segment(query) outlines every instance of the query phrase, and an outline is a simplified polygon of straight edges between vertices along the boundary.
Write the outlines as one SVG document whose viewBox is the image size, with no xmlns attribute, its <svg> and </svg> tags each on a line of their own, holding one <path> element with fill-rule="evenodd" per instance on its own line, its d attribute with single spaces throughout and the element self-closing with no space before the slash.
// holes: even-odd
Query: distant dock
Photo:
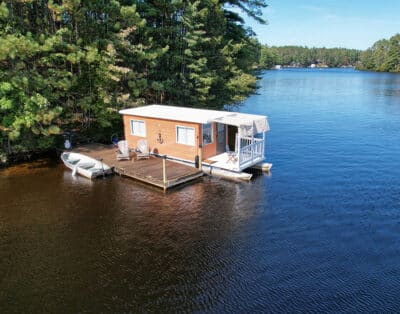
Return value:
<svg viewBox="0 0 400 314">
<path fill-rule="evenodd" d="M 149 158 L 136 160 L 134 152 L 130 160 L 117 160 L 117 148 L 109 145 L 97 144 L 90 144 L 86 145 L 80 146 L 71 151 L 85 155 L 100 160 L 104 163 L 113 168 L 115 173 L 162 189 L 166 190 L 191 181 L 203 176 L 203 172 L 193 167 L 168 160 L 158 157 L 152 156 Z"/>
</svg>

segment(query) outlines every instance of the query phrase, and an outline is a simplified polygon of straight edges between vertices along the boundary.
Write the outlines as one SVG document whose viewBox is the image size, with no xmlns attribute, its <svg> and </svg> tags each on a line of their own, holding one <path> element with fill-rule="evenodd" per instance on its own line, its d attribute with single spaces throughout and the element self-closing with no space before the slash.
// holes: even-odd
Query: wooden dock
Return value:
<svg viewBox="0 0 400 314">
<path fill-rule="evenodd" d="M 103 162 L 114 169 L 114 172 L 122 176 L 128 177 L 166 190 L 176 186 L 196 179 L 203 176 L 203 172 L 193 167 L 168 160 L 158 157 L 152 156 L 149 158 L 136 160 L 136 156 L 133 152 L 130 160 L 117 160 L 117 148 L 113 146 L 109 146 L 101 144 L 89 144 L 87 145 L 80 146 L 72 150 L 74 152 L 86 155 L 96 159 L 102 159 Z"/>
</svg>

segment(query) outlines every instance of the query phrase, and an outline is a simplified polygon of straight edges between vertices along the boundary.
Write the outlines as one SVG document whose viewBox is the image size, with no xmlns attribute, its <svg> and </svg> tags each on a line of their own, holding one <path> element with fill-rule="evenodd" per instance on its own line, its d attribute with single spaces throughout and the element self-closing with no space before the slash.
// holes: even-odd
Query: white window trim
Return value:
<svg viewBox="0 0 400 314">
<path fill-rule="evenodd" d="M 132 119 L 130 119 L 130 131 L 131 135 L 141 137 L 146 137 L 147 132 L 146 123 L 144 120 Z M 144 135 L 140 134 L 134 134 L 133 131 L 132 126 L 132 122 L 143 122 L 144 126 Z"/>
<path fill-rule="evenodd" d="M 213 126 L 214 126 L 213 123 L 207 123 L 203 124 L 202 125 L 202 138 L 201 136 L 203 146 L 211 144 L 214 142 L 213 133 L 214 133 Z M 207 124 L 210 124 L 211 134 L 211 142 L 207 143 L 204 143 L 203 139 L 204 133 L 204 125 L 208 125 Z"/>
<path fill-rule="evenodd" d="M 176 129 L 175 127 L 176 133 L 175 131 L 176 135 L 176 143 L 182 145 L 190 146 L 192 147 L 196 146 L 196 134 L 195 129 L 194 127 L 190 127 L 182 125 L 176 125 Z M 191 144 L 182 143 L 178 142 L 178 128 L 192 129 L 193 130 L 194 138 L 194 143 L 193 145 Z"/>
</svg>

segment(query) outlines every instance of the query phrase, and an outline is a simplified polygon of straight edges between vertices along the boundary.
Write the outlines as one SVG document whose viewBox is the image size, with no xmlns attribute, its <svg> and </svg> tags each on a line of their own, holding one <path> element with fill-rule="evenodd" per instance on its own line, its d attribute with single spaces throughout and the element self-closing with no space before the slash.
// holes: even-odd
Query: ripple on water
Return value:
<svg viewBox="0 0 400 314">
<path fill-rule="evenodd" d="M 241 108 L 242 111 L 269 115 L 271 126 L 267 146 L 267 159 L 275 164 L 270 175 L 256 175 L 250 184 L 239 184 L 206 177 L 200 182 L 165 194 L 129 180 L 115 177 L 91 181 L 79 177 L 75 178 L 63 166 L 45 163 L 25 164 L 0 171 L 0 312 L 159 312 L 166 311 L 189 312 L 397 312 L 400 308 L 398 297 L 399 275 L 398 256 L 400 244 L 400 175 L 399 162 L 400 103 L 396 87 L 400 81 L 399 76 L 340 70 L 284 70 L 266 72 L 260 82 L 260 94 L 250 97 Z"/>
</svg>

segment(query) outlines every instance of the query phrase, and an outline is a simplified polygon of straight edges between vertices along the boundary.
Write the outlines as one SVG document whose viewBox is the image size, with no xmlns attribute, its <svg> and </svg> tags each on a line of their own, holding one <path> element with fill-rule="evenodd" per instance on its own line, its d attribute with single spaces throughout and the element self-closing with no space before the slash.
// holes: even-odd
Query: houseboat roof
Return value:
<svg viewBox="0 0 400 314">
<path fill-rule="evenodd" d="M 269 128 L 266 116 L 261 115 L 247 114 L 236 112 L 221 111 L 215 110 L 201 109 L 154 104 L 145 106 L 121 110 L 119 113 L 125 115 L 130 115 L 144 117 L 149 117 L 159 119 L 163 119 L 196 123 L 200 123 L 204 124 L 213 122 L 217 122 L 225 124 L 234 125 L 239 127 L 246 126 L 254 126 L 254 122 L 258 127 L 259 131 L 268 131 Z"/>
</svg>

